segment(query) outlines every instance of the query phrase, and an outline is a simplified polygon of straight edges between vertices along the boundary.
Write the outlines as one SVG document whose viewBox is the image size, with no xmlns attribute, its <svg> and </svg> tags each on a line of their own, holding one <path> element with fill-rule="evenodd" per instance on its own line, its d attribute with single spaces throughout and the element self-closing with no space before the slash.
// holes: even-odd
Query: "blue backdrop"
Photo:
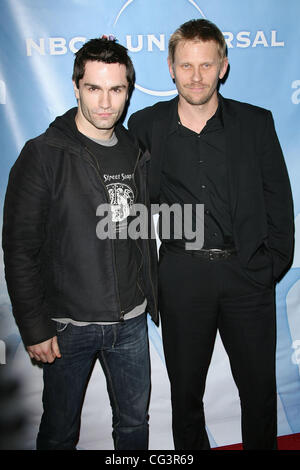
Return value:
<svg viewBox="0 0 300 470">
<path fill-rule="evenodd" d="M 209 0 L 26 0 L 1 0 L 0 9 L 0 112 L 1 132 L 0 189 L 0 220 L 9 170 L 27 139 L 42 133 L 54 118 L 76 104 L 71 81 L 74 53 L 87 39 L 113 33 L 128 50 L 135 66 L 137 82 L 127 117 L 133 112 L 160 100 L 168 100 L 176 94 L 167 66 L 167 45 L 170 34 L 182 23 L 192 18 L 206 18 L 216 23 L 224 33 L 227 42 L 230 67 L 229 77 L 220 90 L 223 96 L 247 102 L 270 109 L 273 114 L 277 131 L 284 153 L 291 181 L 295 206 L 296 246 L 293 266 L 277 287 L 277 306 L 278 328 L 277 364 L 279 424 L 279 435 L 300 432 L 300 327 L 299 304 L 300 243 L 298 227 L 298 217 L 300 210 L 300 186 L 298 182 L 300 173 L 300 129 L 299 125 L 300 105 L 300 83 L 299 34 L 300 0 Z M 11 375 L 18 375 L 21 379 L 24 408 L 30 417 L 30 425 L 22 442 L 22 448 L 32 448 L 40 414 L 41 374 L 38 368 L 32 366 L 25 352 L 12 316 L 3 273 L 3 261 L 0 257 L 0 362 Z M 230 375 L 229 366 L 221 344 L 218 339 L 209 375 L 206 394 L 207 424 L 213 446 L 240 441 L 239 408 L 238 396 Z M 169 386 L 165 370 L 160 331 L 149 321 L 149 333 L 151 346 L 153 391 L 150 424 L 152 448 L 172 448 L 170 420 Z M 109 448 L 110 422 L 109 408 L 104 389 L 101 396 L 103 376 L 97 371 L 100 378 L 88 396 L 81 440 L 81 448 Z M 105 406 L 101 408 L 101 433 L 98 427 L 100 421 L 93 418 L 100 397 Z M 98 429 L 97 439 L 93 431 L 94 427 Z"/>
</svg>

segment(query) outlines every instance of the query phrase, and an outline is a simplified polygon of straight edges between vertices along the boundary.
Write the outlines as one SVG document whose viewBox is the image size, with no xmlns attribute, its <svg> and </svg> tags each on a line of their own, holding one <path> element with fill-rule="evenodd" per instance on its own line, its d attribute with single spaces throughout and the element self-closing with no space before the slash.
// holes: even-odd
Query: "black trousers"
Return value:
<svg viewBox="0 0 300 470">
<path fill-rule="evenodd" d="M 229 357 L 232 374 L 238 389 L 241 405 L 243 449 L 277 449 L 277 403 L 275 369 L 276 327 L 274 288 L 267 288 L 249 280 L 240 266 L 237 256 L 233 256 L 226 260 L 209 261 L 184 253 L 175 253 L 163 250 L 160 258 L 159 275 L 159 288 L 163 343 L 166 362 L 171 388 L 173 434 L 175 449 L 201 450 L 210 448 L 208 437 L 205 428 L 205 420 L 203 408 L 203 398 L 207 374 L 213 351 L 217 331 L 219 331 L 224 347 Z"/>
</svg>

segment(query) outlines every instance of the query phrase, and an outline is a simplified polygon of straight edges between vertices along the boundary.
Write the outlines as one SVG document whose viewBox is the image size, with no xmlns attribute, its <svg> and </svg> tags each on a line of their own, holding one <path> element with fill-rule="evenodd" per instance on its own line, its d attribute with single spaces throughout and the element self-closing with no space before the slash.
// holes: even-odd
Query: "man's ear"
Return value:
<svg viewBox="0 0 300 470">
<path fill-rule="evenodd" d="M 174 80 L 175 78 L 173 67 L 173 64 L 169 56 L 167 59 L 167 60 L 170 74 L 172 79 Z"/>
<path fill-rule="evenodd" d="M 74 90 L 75 96 L 78 101 L 79 98 L 79 91 L 76 84 L 74 80 L 72 80 Z"/>
<path fill-rule="evenodd" d="M 229 62 L 227 57 L 224 57 L 222 60 L 222 64 L 219 76 L 219 79 L 223 79 L 223 77 L 224 77 L 226 73 L 228 68 Z"/>
</svg>

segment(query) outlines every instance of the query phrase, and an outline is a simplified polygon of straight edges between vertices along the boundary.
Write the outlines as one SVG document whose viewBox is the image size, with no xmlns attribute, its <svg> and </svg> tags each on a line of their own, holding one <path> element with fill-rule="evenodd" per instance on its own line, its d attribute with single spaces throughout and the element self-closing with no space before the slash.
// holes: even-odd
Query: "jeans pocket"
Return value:
<svg viewBox="0 0 300 470">
<path fill-rule="evenodd" d="M 69 324 L 70 323 L 64 323 L 57 321 L 56 322 L 56 330 L 58 334 L 60 334 L 64 332 L 67 328 Z"/>
</svg>

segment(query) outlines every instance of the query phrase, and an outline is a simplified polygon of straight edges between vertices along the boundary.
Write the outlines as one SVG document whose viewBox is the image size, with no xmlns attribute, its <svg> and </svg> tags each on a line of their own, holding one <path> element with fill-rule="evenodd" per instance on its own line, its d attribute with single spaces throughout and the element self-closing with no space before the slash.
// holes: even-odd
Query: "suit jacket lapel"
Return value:
<svg viewBox="0 0 300 470">
<path fill-rule="evenodd" d="M 229 100 L 227 100 L 221 97 L 223 108 L 223 117 L 225 133 L 226 156 L 227 164 L 229 199 L 231 209 L 232 219 L 234 219 L 238 200 L 239 188 L 239 171 L 241 160 L 241 154 L 242 150 L 241 139 L 240 124 L 232 107 Z"/>
<path fill-rule="evenodd" d="M 150 179 L 150 193 L 151 201 L 158 203 L 160 198 L 160 189 L 163 165 L 164 158 L 167 139 L 167 135 L 171 118 L 177 105 L 178 101 L 177 97 L 169 102 L 169 106 L 162 112 L 158 119 L 154 121 L 153 125 L 152 134 L 153 136 L 151 152 Z"/>
</svg>

